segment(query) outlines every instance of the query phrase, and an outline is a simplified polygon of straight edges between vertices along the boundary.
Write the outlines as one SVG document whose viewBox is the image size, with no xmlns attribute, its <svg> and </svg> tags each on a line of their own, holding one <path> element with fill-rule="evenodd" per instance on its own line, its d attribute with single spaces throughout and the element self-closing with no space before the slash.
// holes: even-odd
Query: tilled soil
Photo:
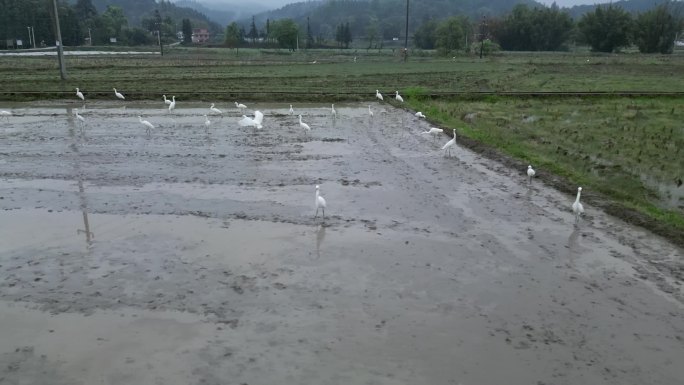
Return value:
<svg viewBox="0 0 684 385">
<path fill-rule="evenodd" d="M 439 149 L 449 138 L 420 134 L 430 126 L 409 113 L 373 103 L 374 117 L 369 119 L 367 104 L 336 105 L 338 119 L 332 119 L 328 106 L 298 105 L 294 108 L 313 129 L 306 133 L 285 104 L 248 105 L 265 113 L 263 130 L 237 126 L 242 113 L 228 106 L 205 130 L 204 117 L 210 103 L 179 103 L 173 114 L 154 104 L 96 102 L 83 106 L 68 103 L 14 105 L 11 118 L 0 125 L 0 384 L 580 384 L 677 384 L 684 376 L 684 302 L 682 249 L 585 204 L 586 215 L 576 227 L 570 207 L 574 199 L 534 181 L 528 185 L 524 170 L 514 170 L 457 146 L 447 158 Z M 327 202 L 325 217 L 314 218 L 314 186 L 318 184 Z M 148 136 L 137 115 L 157 125 Z M 78 107 L 86 122 L 83 129 L 70 108 Z"/>
</svg>

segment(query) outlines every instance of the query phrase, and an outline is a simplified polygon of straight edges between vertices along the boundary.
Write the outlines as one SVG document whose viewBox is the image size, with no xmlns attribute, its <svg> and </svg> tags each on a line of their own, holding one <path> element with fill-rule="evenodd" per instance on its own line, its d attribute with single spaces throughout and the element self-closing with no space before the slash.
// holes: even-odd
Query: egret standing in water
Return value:
<svg viewBox="0 0 684 385">
<path fill-rule="evenodd" d="M 374 115 L 373 110 L 372 112 L 371 107 L 372 106 L 368 105 L 368 110 L 369 116 L 371 119 Z"/>
<path fill-rule="evenodd" d="M 5 118 L 8 123 L 9 121 L 9 117 L 12 116 L 12 113 L 8 111 L 3 110 L 1 111 L 0 112 L 0 117 L 4 117 Z"/>
<path fill-rule="evenodd" d="M 528 179 L 528 183 L 531 183 L 532 178 L 534 177 L 536 173 L 534 169 L 533 169 L 531 165 L 528 165 L 527 171 Z"/>
<path fill-rule="evenodd" d="M 455 145 L 456 141 L 456 136 L 455 129 L 453 129 L 453 138 L 446 143 L 441 149 L 445 151 L 444 156 L 446 156 L 448 150 L 449 156 L 451 156 L 451 148 Z"/>
<path fill-rule="evenodd" d="M 304 128 L 307 132 L 311 130 L 310 126 L 302 121 L 302 117 L 303 116 L 299 115 L 299 123 L 300 127 Z"/>
<path fill-rule="evenodd" d="M 171 112 L 175 109 L 176 103 L 175 98 L 175 94 L 172 98 L 171 104 L 170 102 L 168 109 L 170 113 Z"/>
<path fill-rule="evenodd" d="M 169 105 L 171 104 L 171 100 L 169 98 L 168 100 L 165 94 L 163 95 L 163 99 L 165 103 L 165 105 Z"/>
<path fill-rule="evenodd" d="M 423 134 L 429 134 L 433 136 L 433 140 L 436 139 L 437 136 L 443 133 L 443 129 L 441 129 L 436 127 L 432 127 L 428 130 L 430 131 L 424 131 L 420 133 Z"/>
<path fill-rule="evenodd" d="M 235 103 L 236 108 L 240 109 L 241 111 L 247 108 L 247 106 L 243 104 L 236 102 Z"/>
<path fill-rule="evenodd" d="M 380 90 L 376 90 L 376 98 L 377 98 L 382 101 L 384 100 L 382 94 L 378 91 Z"/>
<path fill-rule="evenodd" d="M 321 209 L 323 218 L 325 217 L 325 213 L 326 203 L 325 199 L 320 195 L 320 186 L 316 184 L 315 188 L 316 190 L 315 195 L 316 213 L 314 218 L 316 218 L 318 213 L 318 210 Z"/>
<path fill-rule="evenodd" d="M 146 133 L 149 135 L 152 129 L 156 128 L 155 127 L 153 124 L 146 120 L 143 120 L 141 116 L 139 114 L 139 119 L 140 123 L 146 126 Z"/>
<path fill-rule="evenodd" d="M 125 98 L 123 94 L 119 93 L 116 89 L 117 88 L 113 88 L 114 92 L 116 97 L 121 100 L 125 100 Z"/>
<path fill-rule="evenodd" d="M 332 104 L 331 108 L 331 112 L 333 119 L 336 119 L 337 118 L 336 111 L 334 107 L 334 104 Z"/>
<path fill-rule="evenodd" d="M 222 114 L 222 110 L 216 108 L 214 103 L 212 103 L 210 107 L 210 111 L 217 114 Z"/>
<path fill-rule="evenodd" d="M 80 91 L 78 87 L 76 89 L 76 96 L 82 100 L 83 102 L 84 100 L 84 96 L 82 92 Z"/>
<path fill-rule="evenodd" d="M 572 209 L 574 214 L 575 214 L 575 224 L 579 223 L 580 215 L 584 213 L 584 209 L 582 204 L 580 203 L 580 199 L 582 188 L 583 187 L 579 187 L 578 186 L 576 199 L 572 205 Z"/>
<path fill-rule="evenodd" d="M 85 118 L 78 113 L 78 109 L 76 108 L 72 111 L 74 111 L 74 114 L 79 121 L 80 121 L 82 125 L 85 124 Z"/>
<path fill-rule="evenodd" d="M 206 114 L 204 115 L 205 119 L 204 126 L 205 124 L 205 129 L 208 129 L 211 124 L 211 122 L 208 118 L 208 117 Z"/>
<path fill-rule="evenodd" d="M 290 105 L 289 111 L 289 115 L 294 115 L 294 110 L 292 105 Z"/>
<path fill-rule="evenodd" d="M 397 101 L 402 102 L 404 101 L 402 97 L 400 96 L 398 91 L 396 91 L 395 98 Z"/>
</svg>

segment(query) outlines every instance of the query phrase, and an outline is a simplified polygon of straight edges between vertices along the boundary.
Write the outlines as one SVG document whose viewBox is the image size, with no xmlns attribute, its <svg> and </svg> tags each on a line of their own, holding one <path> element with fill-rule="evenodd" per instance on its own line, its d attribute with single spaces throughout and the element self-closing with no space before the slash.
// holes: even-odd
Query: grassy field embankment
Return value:
<svg viewBox="0 0 684 385">
<path fill-rule="evenodd" d="M 577 186 L 584 186 L 584 198 L 605 207 L 613 214 L 624 217 L 684 243 L 684 159 L 684 105 L 681 98 L 530 98 L 492 97 L 475 100 L 412 97 L 406 98 L 413 109 L 422 111 L 434 122 L 446 127 L 456 128 L 459 135 L 489 146 L 517 160 L 522 174 L 528 163 L 535 167 L 543 179 L 570 193 L 574 192 Z M 640 215 L 628 215 L 625 209 L 633 210 Z"/>
</svg>

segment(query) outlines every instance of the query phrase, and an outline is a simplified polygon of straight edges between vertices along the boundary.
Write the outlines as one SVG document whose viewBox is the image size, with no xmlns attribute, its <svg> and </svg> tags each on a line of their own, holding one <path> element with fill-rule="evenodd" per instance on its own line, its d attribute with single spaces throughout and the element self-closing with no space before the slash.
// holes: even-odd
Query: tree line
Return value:
<svg viewBox="0 0 684 385">
<path fill-rule="evenodd" d="M 555 4 L 550 7 L 529 7 L 525 5 L 518 5 L 507 15 L 496 18 L 484 18 L 478 21 L 474 21 L 462 16 L 454 17 L 438 22 L 434 20 L 427 20 L 420 25 L 414 35 L 414 43 L 416 47 L 424 49 L 437 49 L 442 53 L 447 55 L 457 51 L 472 49 L 472 43 L 485 41 L 489 46 L 511 51 L 556 51 L 567 50 L 571 43 L 588 45 L 595 52 L 615 52 L 627 47 L 635 46 L 643 53 L 655 53 L 668 54 L 673 52 L 675 41 L 684 28 L 684 21 L 679 4 L 665 2 L 650 10 L 633 15 L 615 4 L 598 5 L 593 12 L 586 13 L 576 22 L 564 11 L 558 8 Z"/>
<path fill-rule="evenodd" d="M 426 18 L 414 29 L 412 46 L 422 49 L 435 49 L 443 55 L 451 55 L 457 52 L 481 50 L 487 52 L 501 49 L 509 51 L 559 51 L 568 50 L 571 44 L 584 44 L 599 52 L 615 52 L 634 45 L 643 53 L 673 53 L 675 40 L 684 28 L 681 3 L 666 1 L 649 10 L 635 15 L 612 3 L 597 6 L 593 11 L 585 13 L 577 22 L 565 11 L 554 4 L 549 7 L 518 4 L 508 13 L 497 17 L 473 19 L 465 15 L 455 16 L 444 19 Z M 312 33 L 312 26 L 321 26 L 308 16 L 304 25 L 291 18 L 276 20 L 266 19 L 265 29 L 258 29 L 253 16 L 248 33 L 235 21 L 226 30 L 226 43 L 231 47 L 258 46 L 277 46 L 295 49 L 298 41 L 304 42 L 305 47 L 328 47 L 349 48 L 352 39 L 365 40 L 366 48 L 382 48 L 383 41 L 401 36 L 397 31 L 387 35 L 388 28 L 377 19 L 370 16 L 365 29 L 359 32 L 358 25 L 355 34 L 353 25 L 359 20 L 341 22 L 326 34 Z M 373 2 L 368 3 L 350 2 L 331 2 L 327 7 L 341 7 L 339 5 L 372 6 Z M 394 20 L 398 27 L 403 25 L 404 20 Z M 380 7 L 383 3 L 376 2 L 375 6 Z"/>
<path fill-rule="evenodd" d="M 159 38 L 166 42 L 177 41 L 176 31 L 181 28 L 184 38 L 189 42 L 192 32 L 192 21 L 187 17 L 178 22 L 163 10 L 164 18 L 157 8 L 150 17 L 142 17 L 141 26 L 131 26 L 122 8 L 110 5 L 100 14 L 91 0 L 79 0 L 73 1 L 57 0 L 63 46 L 74 46 L 87 44 L 98 45 L 110 44 L 110 39 L 115 37 L 117 44 L 134 46 L 156 44 Z M 13 46 L 16 41 L 20 40 L 26 48 L 34 35 L 37 47 L 44 45 L 54 46 L 56 39 L 53 6 L 52 0 L 0 0 L 0 46 Z"/>
</svg>

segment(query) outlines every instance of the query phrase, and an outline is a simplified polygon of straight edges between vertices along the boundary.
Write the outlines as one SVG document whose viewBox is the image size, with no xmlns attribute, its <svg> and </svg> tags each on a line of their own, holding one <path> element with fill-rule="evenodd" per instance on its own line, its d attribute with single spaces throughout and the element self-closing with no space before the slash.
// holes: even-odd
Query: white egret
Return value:
<svg viewBox="0 0 684 385">
<path fill-rule="evenodd" d="M 357 61 L 357 57 L 355 56 L 353 61 L 356 63 Z"/>
<path fill-rule="evenodd" d="M 423 113 L 419 111 L 420 112 L 416 112 L 415 115 L 416 117 L 421 118 L 426 118 L 426 117 Z"/>
<path fill-rule="evenodd" d="M 396 91 L 395 98 L 397 101 L 402 102 L 404 101 L 402 97 L 400 96 L 398 91 Z"/>
<path fill-rule="evenodd" d="M 325 213 L 326 203 L 325 199 L 320 195 L 320 186 L 318 185 L 317 184 L 315 188 L 316 190 L 315 194 L 316 198 L 315 202 L 316 206 L 316 213 L 314 218 L 316 218 L 318 213 L 318 210 L 321 209 L 323 214 L 323 218 L 325 217 Z"/>
<path fill-rule="evenodd" d="M 241 103 L 235 102 L 236 109 L 237 108 L 241 110 L 243 110 L 247 108 L 247 106 Z"/>
<path fill-rule="evenodd" d="M 580 199 L 582 188 L 583 187 L 579 187 L 578 186 L 576 199 L 572 205 L 572 209 L 574 214 L 575 214 L 575 223 L 579 223 L 578 222 L 582 213 L 584 213 L 584 209 L 582 204 L 580 203 Z"/>
<path fill-rule="evenodd" d="M 331 107 L 331 111 L 333 118 L 336 118 L 337 117 L 335 107 L 334 109 L 334 104 L 333 103 Z"/>
<path fill-rule="evenodd" d="M 149 134 L 151 130 L 155 128 L 155 127 L 153 124 L 146 120 L 143 120 L 141 116 L 139 114 L 139 119 L 140 123 L 146 126 L 146 133 Z"/>
<path fill-rule="evenodd" d="M 9 121 L 9 117 L 12 116 L 12 113 L 8 111 L 4 110 L 0 111 L 0 117 L 4 117 L 7 121 L 8 123 Z"/>
<path fill-rule="evenodd" d="M 176 105 L 175 96 L 175 94 L 172 98 L 171 104 L 170 102 L 168 109 L 171 113 L 173 109 L 174 110 Z"/>
<path fill-rule="evenodd" d="M 115 95 L 118 99 L 125 100 L 125 98 L 123 94 L 119 93 L 116 89 L 117 88 L 113 88 Z"/>
<path fill-rule="evenodd" d="M 300 127 L 304 128 L 305 130 L 309 131 L 311 130 L 310 126 L 302 121 L 302 117 L 303 116 L 299 115 L 299 123 Z"/>
<path fill-rule="evenodd" d="M 451 156 L 451 148 L 455 145 L 456 141 L 456 136 L 455 129 L 453 129 L 453 138 L 446 143 L 442 148 L 442 150 L 445 150 L 444 156 L 446 156 L 448 150 L 449 156 Z"/>
<path fill-rule="evenodd" d="M 78 87 L 76 89 L 76 96 L 82 100 L 84 101 L 84 96 L 82 92 L 81 93 Z"/>
<path fill-rule="evenodd" d="M 214 113 L 218 114 L 222 114 L 223 113 L 222 110 L 219 109 L 215 107 L 215 103 L 212 103 L 210 107 L 210 110 Z"/>
<path fill-rule="evenodd" d="M 206 114 L 204 115 L 205 119 L 205 123 L 204 121 L 205 128 L 207 128 L 208 129 L 211 124 L 211 121 L 209 120 L 207 115 Z"/>
<path fill-rule="evenodd" d="M 290 115 L 294 115 L 294 110 L 292 105 L 290 105 L 289 112 Z"/>
<path fill-rule="evenodd" d="M 441 129 L 436 127 L 432 127 L 428 130 L 430 131 L 424 131 L 420 133 L 423 134 L 429 134 L 433 136 L 433 139 L 437 137 L 439 135 L 443 133 L 443 129 Z"/>
<path fill-rule="evenodd" d="M 172 101 L 169 98 L 168 100 L 165 94 L 163 95 L 163 99 L 166 105 L 170 105 Z"/>
<path fill-rule="evenodd" d="M 372 106 L 368 105 L 368 109 L 369 117 L 371 117 L 372 118 L 374 114 L 372 110 L 371 111 L 371 107 Z"/>
<path fill-rule="evenodd" d="M 73 111 L 76 117 L 81 123 L 81 125 L 85 124 L 85 118 L 78 113 L 78 109 L 76 107 Z"/>
<path fill-rule="evenodd" d="M 244 114 L 242 119 L 237 123 L 241 126 L 250 126 L 258 128 L 256 129 L 261 129 L 262 127 L 263 117 L 264 117 L 263 113 L 259 111 L 255 111 L 255 117 L 253 118 L 248 117 Z"/>
<path fill-rule="evenodd" d="M 533 169 L 531 165 L 528 165 L 527 171 L 528 179 L 528 183 L 532 183 L 531 182 L 532 177 L 534 177 L 536 173 L 534 169 Z"/>
<path fill-rule="evenodd" d="M 376 98 L 377 98 L 382 101 L 383 99 L 384 101 L 382 94 L 378 91 L 380 90 L 376 90 Z"/>
</svg>

